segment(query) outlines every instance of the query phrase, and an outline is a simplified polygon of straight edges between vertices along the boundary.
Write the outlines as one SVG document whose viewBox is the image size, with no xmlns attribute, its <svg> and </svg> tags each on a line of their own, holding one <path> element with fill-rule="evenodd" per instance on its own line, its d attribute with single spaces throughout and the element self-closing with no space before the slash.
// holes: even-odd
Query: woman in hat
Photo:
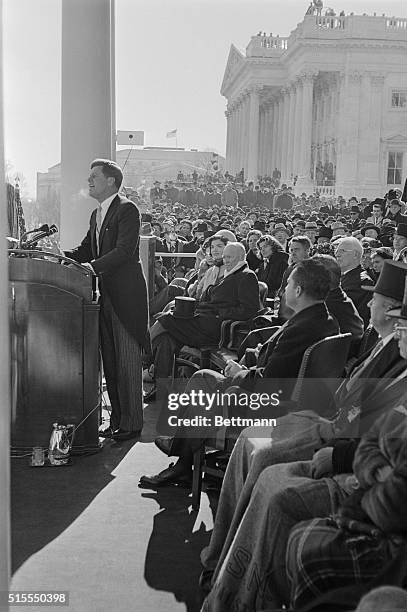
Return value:
<svg viewBox="0 0 407 612">
<path fill-rule="evenodd" d="M 282 279 L 285 271 L 288 266 L 288 253 L 285 252 L 282 246 L 274 236 L 266 235 L 260 238 L 257 244 L 261 252 L 262 260 L 257 271 L 258 280 L 266 283 L 268 287 L 268 297 L 274 298 L 281 285 Z"/>
<path fill-rule="evenodd" d="M 270 235 L 275 238 L 282 246 L 284 251 L 287 251 L 288 245 L 288 240 L 291 235 L 290 231 L 287 228 L 283 223 L 276 223 Z"/>
</svg>

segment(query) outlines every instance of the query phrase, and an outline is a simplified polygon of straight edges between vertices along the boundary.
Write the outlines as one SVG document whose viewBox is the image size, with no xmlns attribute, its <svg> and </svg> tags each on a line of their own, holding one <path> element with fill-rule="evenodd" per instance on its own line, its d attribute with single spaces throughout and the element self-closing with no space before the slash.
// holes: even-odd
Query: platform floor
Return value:
<svg viewBox="0 0 407 612">
<path fill-rule="evenodd" d="M 13 573 L 11 589 L 29 591 L 69 591 L 69 612 L 87 612 L 198 611 L 202 602 L 197 580 L 200 572 L 199 553 L 208 541 L 213 524 L 213 515 L 208 496 L 203 493 L 200 513 L 192 512 L 190 490 L 168 486 L 155 491 L 138 488 L 139 475 L 146 473 L 155 473 L 168 465 L 168 460 L 154 445 L 156 408 L 153 404 L 145 408 L 145 426 L 140 440 L 120 443 L 106 441 L 102 452 L 91 456 L 74 458 L 71 467 L 29 468 L 28 458 L 12 458 L 12 551 Z M 11 608 L 15 610 L 61 610 L 65 608 L 32 606 Z"/>
</svg>

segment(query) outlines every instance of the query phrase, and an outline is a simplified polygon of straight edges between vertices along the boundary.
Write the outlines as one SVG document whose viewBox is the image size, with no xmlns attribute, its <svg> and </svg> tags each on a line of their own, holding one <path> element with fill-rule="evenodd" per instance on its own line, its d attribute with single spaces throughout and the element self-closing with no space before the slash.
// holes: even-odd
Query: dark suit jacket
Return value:
<svg viewBox="0 0 407 612">
<path fill-rule="evenodd" d="M 97 254 L 96 233 L 96 208 L 92 213 L 90 220 L 90 227 L 80 246 L 71 251 L 67 251 L 66 255 L 80 263 L 90 262 L 99 278 L 99 286 L 103 305 L 103 296 L 107 293 L 117 315 L 125 328 L 142 346 L 146 344 L 148 316 L 147 294 L 146 283 L 139 257 L 139 242 L 140 214 L 135 204 L 126 198 L 117 195 L 110 205 L 102 224 L 99 237 L 99 254 Z"/>
<path fill-rule="evenodd" d="M 341 408 L 336 424 L 340 436 L 327 446 L 333 446 L 333 463 L 335 473 L 351 472 L 354 455 L 362 435 L 366 433 L 377 419 L 382 415 L 384 411 L 395 406 L 407 389 L 407 377 L 389 387 L 389 380 L 396 378 L 407 368 L 407 360 L 401 358 L 397 342 L 394 338 L 377 354 L 361 373 L 357 383 L 347 390 L 348 377 L 341 385 L 335 395 L 336 404 Z M 355 364 L 352 369 L 351 374 L 365 361 L 371 351 L 367 351 Z M 360 414 L 356 420 L 352 414 L 356 408 L 360 409 Z M 344 437 L 349 434 L 348 438 Z"/>
<path fill-rule="evenodd" d="M 272 254 L 265 269 L 262 259 L 260 260 L 257 274 L 258 280 L 266 283 L 268 287 L 268 297 L 274 297 L 279 289 L 283 278 L 284 273 L 288 266 L 288 253 L 284 252 L 277 252 Z"/>
<path fill-rule="evenodd" d="M 341 276 L 341 285 L 346 294 L 350 297 L 363 320 L 366 328 L 370 320 L 370 311 L 367 305 L 371 298 L 372 297 L 371 292 L 362 289 L 362 285 L 371 286 L 375 285 L 366 271 L 364 271 L 360 265 Z"/>
<path fill-rule="evenodd" d="M 241 270 L 238 270 L 226 277 L 217 285 L 208 288 L 199 304 L 194 318 L 181 319 L 175 318 L 171 313 L 160 316 L 159 321 L 170 334 L 173 339 L 181 345 L 196 346 L 203 346 L 219 342 L 221 325 L 222 321 L 227 319 L 238 320 L 245 320 L 254 316 L 260 309 L 259 287 L 256 275 L 247 266 Z"/>
<path fill-rule="evenodd" d="M 364 322 L 359 315 L 355 306 L 352 301 L 345 293 L 341 287 L 337 287 L 329 292 L 326 304 L 329 312 L 338 322 L 341 333 L 352 333 L 352 342 L 349 357 L 353 357 L 356 353 L 364 332 Z"/>
<path fill-rule="evenodd" d="M 297 313 L 278 330 L 262 347 L 258 359 L 258 366 L 250 370 L 240 383 L 238 374 L 232 382 L 239 385 L 246 390 L 261 389 L 268 393 L 282 389 L 282 399 L 289 399 L 301 365 L 304 352 L 310 346 L 321 339 L 339 333 L 338 323 L 330 316 L 324 303 L 317 303 Z"/>
</svg>

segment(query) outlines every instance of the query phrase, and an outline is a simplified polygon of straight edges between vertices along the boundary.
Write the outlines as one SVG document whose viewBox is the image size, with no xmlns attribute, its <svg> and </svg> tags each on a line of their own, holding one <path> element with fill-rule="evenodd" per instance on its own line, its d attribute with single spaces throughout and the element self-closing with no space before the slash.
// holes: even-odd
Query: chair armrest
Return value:
<svg viewBox="0 0 407 612">
<path fill-rule="evenodd" d="M 223 320 L 221 326 L 220 339 L 219 343 L 218 348 L 222 348 L 225 344 L 226 345 L 229 329 L 234 320 Z"/>
<path fill-rule="evenodd" d="M 241 330 L 249 332 L 251 328 L 251 321 L 245 320 L 247 321 L 235 321 L 231 323 L 230 328 L 230 333 L 229 342 L 226 348 L 233 349 L 234 347 L 235 335 L 238 330 Z"/>
</svg>

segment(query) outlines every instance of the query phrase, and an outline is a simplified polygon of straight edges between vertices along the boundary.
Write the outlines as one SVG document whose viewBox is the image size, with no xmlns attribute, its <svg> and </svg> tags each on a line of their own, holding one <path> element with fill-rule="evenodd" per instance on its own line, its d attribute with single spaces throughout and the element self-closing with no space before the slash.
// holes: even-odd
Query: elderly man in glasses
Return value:
<svg viewBox="0 0 407 612">
<path fill-rule="evenodd" d="M 362 285 L 371 287 L 374 283 L 366 271 L 362 269 L 363 246 L 357 238 L 351 237 L 346 237 L 337 242 L 337 246 L 335 254 L 339 265 L 341 269 L 341 285 L 346 294 L 351 298 L 364 322 L 366 328 L 369 323 L 370 317 L 370 313 L 367 305 L 369 300 L 369 295 L 362 289 Z"/>
</svg>

